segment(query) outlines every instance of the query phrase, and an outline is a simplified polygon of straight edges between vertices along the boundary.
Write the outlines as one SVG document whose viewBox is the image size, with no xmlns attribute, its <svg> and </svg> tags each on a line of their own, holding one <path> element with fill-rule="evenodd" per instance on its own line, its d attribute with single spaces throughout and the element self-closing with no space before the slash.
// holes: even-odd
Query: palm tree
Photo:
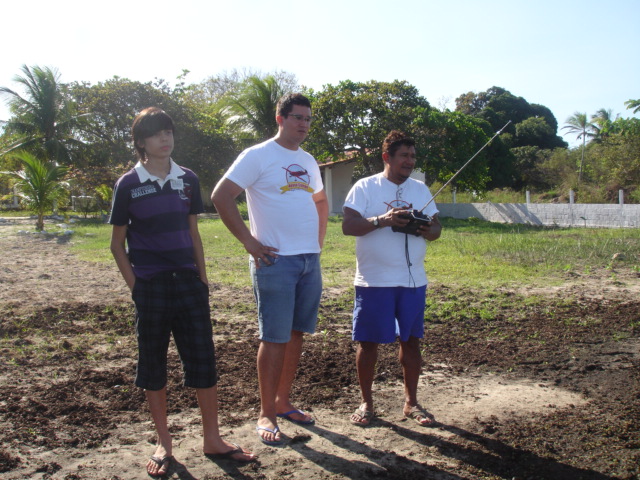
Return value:
<svg viewBox="0 0 640 480">
<path fill-rule="evenodd" d="M 81 143 L 73 137 L 73 129 L 83 115 L 76 115 L 74 103 L 66 100 L 57 70 L 46 67 L 30 67 L 22 65 L 23 76 L 18 75 L 13 78 L 25 91 L 24 95 L 7 87 L 0 87 L 0 95 L 4 96 L 11 112 L 14 116 L 5 123 L 6 132 L 15 134 L 18 139 L 5 150 L 1 155 L 18 150 L 27 150 L 41 158 L 46 158 L 63 163 L 69 163 L 71 159 L 70 147 Z"/>
<path fill-rule="evenodd" d="M 561 130 L 568 130 L 568 132 L 577 134 L 577 138 L 579 141 L 582 137 L 582 151 L 578 181 L 581 181 L 584 164 L 584 160 L 586 141 L 587 137 L 593 137 L 594 124 L 588 122 L 586 113 L 576 112 L 565 121 L 565 125 Z"/>
<path fill-rule="evenodd" d="M 4 173 L 18 179 L 17 186 L 20 192 L 20 196 L 28 207 L 37 214 L 36 229 L 41 232 L 44 228 L 44 214 L 52 209 L 56 200 L 60 198 L 64 191 L 63 179 L 67 172 L 67 168 L 54 163 L 41 160 L 31 153 L 23 151 L 12 154 L 22 163 L 23 170 Z"/>
<path fill-rule="evenodd" d="M 231 122 L 239 127 L 252 133 L 257 140 L 262 141 L 272 137 L 277 133 L 278 126 L 275 118 L 277 103 L 280 97 L 285 93 L 285 89 L 275 77 L 271 75 L 262 78 L 256 74 L 246 78 L 239 90 L 239 92 L 227 100 L 229 110 L 234 116 Z"/>
<path fill-rule="evenodd" d="M 630 99 L 624 103 L 628 110 L 634 108 L 633 112 L 634 114 L 639 112 L 640 110 L 640 99 L 635 99 L 637 100 Z"/>
<path fill-rule="evenodd" d="M 596 113 L 591 116 L 591 123 L 593 127 L 594 131 L 594 137 L 598 140 L 604 139 L 608 137 L 611 133 L 613 122 L 620 116 L 616 115 L 614 119 L 614 117 L 612 109 L 608 109 L 600 108 Z"/>
</svg>

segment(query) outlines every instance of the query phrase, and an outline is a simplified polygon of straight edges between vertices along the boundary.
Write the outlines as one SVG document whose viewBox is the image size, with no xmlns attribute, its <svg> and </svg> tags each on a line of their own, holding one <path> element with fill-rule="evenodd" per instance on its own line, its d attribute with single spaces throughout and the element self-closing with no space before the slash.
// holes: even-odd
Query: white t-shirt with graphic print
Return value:
<svg viewBox="0 0 640 480">
<path fill-rule="evenodd" d="M 426 251 L 426 242 L 423 238 L 392 231 L 391 227 L 385 227 L 356 238 L 356 248 L 357 266 L 354 282 L 355 286 L 374 287 L 417 287 L 427 285 L 427 278 L 424 266 Z M 355 182 L 348 195 L 343 206 L 355 210 L 365 218 L 369 218 L 383 215 L 392 208 L 412 205 L 412 209 L 421 209 L 432 197 L 431 192 L 423 182 L 410 178 L 399 186 L 384 177 L 383 172 Z M 423 213 L 432 216 L 439 212 L 433 201 Z"/>
<path fill-rule="evenodd" d="M 235 183 L 246 191 L 251 233 L 264 245 L 279 248 L 278 255 L 292 255 L 310 253 L 320 253 L 318 213 L 312 195 L 323 190 L 323 186 L 319 168 L 313 156 L 301 149 L 293 151 L 280 146 L 273 138 L 247 149 L 240 154 L 224 176 Z"/>
</svg>

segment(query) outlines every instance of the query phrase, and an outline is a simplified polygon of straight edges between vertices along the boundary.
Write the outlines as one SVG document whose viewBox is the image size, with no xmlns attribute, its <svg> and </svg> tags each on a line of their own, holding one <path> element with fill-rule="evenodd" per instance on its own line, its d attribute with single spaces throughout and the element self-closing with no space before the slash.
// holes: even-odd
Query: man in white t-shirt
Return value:
<svg viewBox="0 0 640 480">
<path fill-rule="evenodd" d="M 372 390 L 379 343 L 393 343 L 398 336 L 400 345 L 400 359 L 403 369 L 405 397 L 403 412 L 405 416 L 414 420 L 421 426 L 434 424 L 434 417 L 419 405 L 417 398 L 417 389 L 421 366 L 420 340 L 424 335 L 424 315 L 427 281 L 424 265 L 427 242 L 440 238 L 441 228 L 435 203 L 429 203 L 423 213 L 431 217 L 430 223 L 419 226 L 412 234 L 393 230 L 407 226 L 410 221 L 408 213 L 415 209 L 420 209 L 433 198 L 426 184 L 410 177 L 415 165 L 416 157 L 415 142 L 404 133 L 394 130 L 384 139 L 382 156 L 384 163 L 384 172 L 357 181 L 348 194 L 343 209 L 343 234 L 356 236 L 356 249 L 357 265 L 354 283 L 355 295 L 352 339 L 359 342 L 356 357 L 356 364 L 362 399 L 362 403 L 351 416 L 350 421 L 357 426 L 368 426 L 375 415 Z"/>
<path fill-rule="evenodd" d="M 258 308 L 260 340 L 257 363 L 261 405 L 256 431 L 261 441 L 268 445 L 281 445 L 283 441 L 277 422 L 278 417 L 300 424 L 313 424 L 315 419 L 291 404 L 290 393 L 301 353 L 304 333 L 314 333 L 322 287 L 319 258 L 325 236 L 328 216 L 328 202 L 317 163 L 312 156 L 299 147 L 308 135 L 311 119 L 311 103 L 302 94 L 288 94 L 279 100 L 276 115 L 279 130 L 275 137 L 242 152 L 217 185 L 212 194 L 212 200 L 223 222 L 242 244 L 250 255 L 250 263 L 254 292 Z M 235 198 L 245 190 L 248 205 L 250 228 L 246 226 L 238 210 Z"/>
</svg>

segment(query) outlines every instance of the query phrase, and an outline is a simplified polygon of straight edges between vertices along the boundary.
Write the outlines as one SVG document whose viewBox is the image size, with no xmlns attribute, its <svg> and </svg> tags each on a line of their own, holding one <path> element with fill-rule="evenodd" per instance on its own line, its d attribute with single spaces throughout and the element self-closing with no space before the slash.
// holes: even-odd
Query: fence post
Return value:
<svg viewBox="0 0 640 480">
<path fill-rule="evenodd" d="M 619 191 L 619 204 L 622 205 L 624 204 L 624 192 L 621 188 Z"/>
<path fill-rule="evenodd" d="M 456 186 L 455 188 L 454 186 L 452 189 L 452 200 L 453 204 L 456 204 L 457 202 L 456 196 L 457 190 Z"/>
<path fill-rule="evenodd" d="M 527 190 L 526 193 L 526 204 L 529 205 L 530 203 L 530 191 Z"/>
<path fill-rule="evenodd" d="M 575 196 L 575 194 L 573 190 L 571 189 L 569 193 L 569 202 L 572 206 L 574 204 Z"/>
</svg>

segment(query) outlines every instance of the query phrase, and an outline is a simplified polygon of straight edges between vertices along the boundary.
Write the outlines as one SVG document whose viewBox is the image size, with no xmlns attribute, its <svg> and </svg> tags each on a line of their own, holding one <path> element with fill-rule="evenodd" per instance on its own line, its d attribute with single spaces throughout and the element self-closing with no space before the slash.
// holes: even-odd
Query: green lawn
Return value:
<svg viewBox="0 0 640 480">
<path fill-rule="evenodd" d="M 640 229 L 611 229 L 555 228 L 489 223 L 474 219 L 458 220 L 444 218 L 442 237 L 429 245 L 426 261 L 427 272 L 432 283 L 472 287 L 496 287 L 512 285 L 532 285 L 557 283 L 570 272 L 584 274 L 608 268 L 613 276 L 617 268 L 640 270 Z M 199 224 L 209 271 L 210 281 L 241 286 L 249 285 L 248 256 L 237 240 L 231 235 L 221 221 L 216 219 L 201 219 Z M 340 219 L 330 218 L 322 261 L 325 286 L 347 286 L 351 284 L 355 266 L 355 238 L 342 235 Z M 100 262 L 113 262 L 109 249 L 110 225 L 92 222 L 83 222 L 73 227 L 72 249 L 84 259 Z"/>
</svg>

